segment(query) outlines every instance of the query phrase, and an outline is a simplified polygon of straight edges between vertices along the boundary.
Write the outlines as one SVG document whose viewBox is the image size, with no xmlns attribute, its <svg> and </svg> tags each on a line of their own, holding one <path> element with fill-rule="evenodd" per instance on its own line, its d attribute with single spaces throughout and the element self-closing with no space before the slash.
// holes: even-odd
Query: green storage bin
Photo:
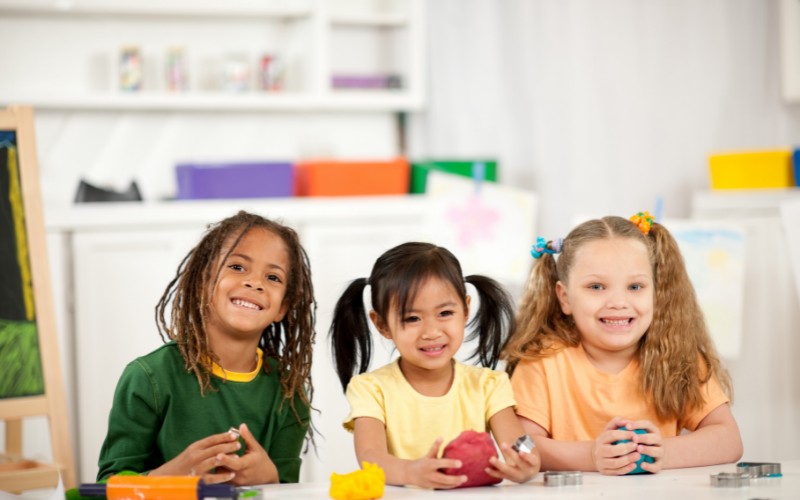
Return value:
<svg viewBox="0 0 800 500">
<path fill-rule="evenodd" d="M 417 161 L 411 163 L 410 190 L 409 192 L 413 194 L 420 194 L 425 192 L 427 176 L 429 171 L 434 170 L 466 177 L 472 177 L 472 171 L 474 163 L 482 162 L 485 166 L 485 180 L 492 182 L 497 182 L 497 162 L 488 160 L 478 160 L 470 161 L 461 160 L 457 161 Z"/>
</svg>

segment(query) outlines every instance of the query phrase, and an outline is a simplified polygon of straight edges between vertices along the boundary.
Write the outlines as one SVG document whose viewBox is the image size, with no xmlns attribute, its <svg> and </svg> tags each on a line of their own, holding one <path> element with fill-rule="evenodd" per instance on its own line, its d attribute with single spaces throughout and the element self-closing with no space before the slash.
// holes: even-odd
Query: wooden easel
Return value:
<svg viewBox="0 0 800 500">
<path fill-rule="evenodd" d="M 64 391 L 61 373 L 53 298 L 47 254 L 43 207 L 41 199 L 37 156 L 34 133 L 34 116 L 32 107 L 12 106 L 5 110 L 0 110 L 0 131 L 15 131 L 19 174 L 30 265 L 33 295 L 36 311 L 36 322 L 44 383 L 44 395 L 0 399 L 0 420 L 4 420 L 6 425 L 6 451 L 4 459 L 0 464 L 0 490 L 14 493 L 32 489 L 57 486 L 59 470 L 66 489 L 75 487 L 75 475 Z M 55 464 L 46 464 L 22 459 L 22 418 L 46 414 L 49 420 L 52 449 Z"/>
</svg>

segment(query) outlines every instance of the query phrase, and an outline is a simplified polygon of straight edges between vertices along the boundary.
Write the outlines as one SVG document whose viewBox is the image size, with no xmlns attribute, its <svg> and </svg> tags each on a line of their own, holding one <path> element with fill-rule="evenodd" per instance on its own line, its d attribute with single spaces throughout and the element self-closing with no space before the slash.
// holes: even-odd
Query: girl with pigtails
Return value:
<svg viewBox="0 0 800 500">
<path fill-rule="evenodd" d="M 540 451 L 543 469 L 598 471 L 609 476 L 734 462 L 741 457 L 743 448 L 738 428 L 728 404 L 732 395 L 730 376 L 720 364 L 677 244 L 667 229 L 644 212 L 629 219 L 608 217 L 579 224 L 563 241 L 546 242 L 540 238 L 532 253 L 535 260 L 519 309 L 516 327 L 503 352 L 518 405 L 515 412 Z"/>
<path fill-rule="evenodd" d="M 509 446 L 525 432 L 514 413 L 515 401 L 507 374 L 495 370 L 507 333 L 514 325 L 512 304 L 507 294 L 497 282 L 482 276 L 463 277 L 459 261 L 447 249 L 426 243 L 405 243 L 384 253 L 376 262 L 369 278 L 353 280 L 337 303 L 330 332 L 336 370 L 352 408 L 343 425 L 354 434 L 358 462 L 376 463 L 385 470 L 387 484 L 443 489 L 458 487 L 468 480 L 467 476 L 447 475 L 438 470 L 462 468 L 462 461 L 438 458 L 441 445 L 467 430 L 482 432 L 491 430 L 505 457 L 505 464 L 494 458 L 485 472 L 495 478 L 524 482 L 534 477 L 539 471 L 539 451 L 518 453 Z M 478 346 L 472 357 L 477 358 L 483 367 L 461 364 L 453 358 L 464 341 L 471 301 L 465 283 L 471 283 L 478 292 L 480 308 L 470 325 L 474 330 L 467 340 L 477 339 Z M 368 373 L 373 347 L 368 317 L 380 334 L 394 343 L 400 355 L 393 363 Z M 365 311 L 363 295 L 366 285 L 370 286 L 372 310 Z"/>
</svg>

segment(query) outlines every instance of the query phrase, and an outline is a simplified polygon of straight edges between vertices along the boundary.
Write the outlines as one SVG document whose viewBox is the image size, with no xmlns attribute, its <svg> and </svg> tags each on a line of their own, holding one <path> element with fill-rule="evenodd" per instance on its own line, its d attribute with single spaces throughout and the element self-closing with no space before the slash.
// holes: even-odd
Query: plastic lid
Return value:
<svg viewBox="0 0 800 500">
<path fill-rule="evenodd" d="M 206 485 L 202 481 L 198 488 L 198 500 L 213 498 L 220 499 L 235 499 L 236 497 L 235 487 L 233 485 L 223 484 Z"/>
</svg>

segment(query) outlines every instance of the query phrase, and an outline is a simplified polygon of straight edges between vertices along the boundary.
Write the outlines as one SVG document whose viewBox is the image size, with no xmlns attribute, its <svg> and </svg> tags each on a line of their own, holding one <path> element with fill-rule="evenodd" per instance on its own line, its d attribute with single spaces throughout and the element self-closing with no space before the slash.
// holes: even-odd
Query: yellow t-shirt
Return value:
<svg viewBox="0 0 800 500">
<path fill-rule="evenodd" d="M 683 428 L 693 431 L 706 415 L 719 406 L 729 401 L 715 377 L 703 386 L 705 403 L 702 408 L 688 410 L 682 419 L 660 420 L 656 414 L 655 407 L 642 398 L 638 389 L 639 365 L 635 359 L 618 374 L 603 373 L 592 365 L 580 343 L 577 347 L 567 347 L 552 355 L 536 361 L 523 360 L 517 366 L 510 381 L 518 402 L 516 410 L 517 414 L 534 421 L 548 431 L 553 439 L 563 441 L 595 440 L 610 420 L 617 415 L 633 421 L 648 420 L 658 427 L 663 437 L 672 437 L 680 434 Z"/>
<path fill-rule="evenodd" d="M 404 459 L 418 459 L 426 454 L 437 438 L 442 437 L 444 446 L 466 429 L 486 433 L 488 420 L 497 412 L 516 405 L 507 373 L 460 363 L 454 360 L 455 376 L 451 387 L 447 394 L 441 397 L 426 397 L 414 390 L 402 374 L 398 359 L 393 362 L 374 371 L 353 377 L 347 387 L 346 394 L 352 410 L 343 423 L 346 430 L 353 432 L 355 418 L 370 417 L 380 420 L 386 427 L 388 451 L 393 456 Z"/>
</svg>

